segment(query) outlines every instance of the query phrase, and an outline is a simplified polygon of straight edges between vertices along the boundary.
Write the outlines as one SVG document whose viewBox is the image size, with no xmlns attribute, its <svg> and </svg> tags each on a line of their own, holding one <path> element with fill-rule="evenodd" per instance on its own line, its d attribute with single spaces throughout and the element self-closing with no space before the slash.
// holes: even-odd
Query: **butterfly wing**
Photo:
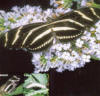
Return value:
<svg viewBox="0 0 100 96">
<path fill-rule="evenodd" d="M 0 46 L 7 48 L 20 48 L 18 49 L 23 48 L 25 48 L 29 50 L 38 51 L 36 50 L 41 50 L 49 46 L 49 44 L 50 46 L 53 40 L 51 30 L 47 28 L 49 27 L 47 23 L 32 23 L 34 24 L 30 24 L 22 26 L 19 27 L 11 30 L 2 35 L 0 39 Z"/>
<path fill-rule="evenodd" d="M 83 34 L 84 30 L 86 30 L 86 28 L 89 28 L 97 22 L 100 18 L 100 9 L 88 7 L 84 7 L 86 8 L 81 8 L 77 10 L 74 10 L 63 15 L 59 17 L 53 22 L 53 26 L 54 26 L 53 30 L 56 34 L 56 38 L 60 41 L 63 42 L 67 42 L 69 41 L 77 38 Z"/>
</svg>

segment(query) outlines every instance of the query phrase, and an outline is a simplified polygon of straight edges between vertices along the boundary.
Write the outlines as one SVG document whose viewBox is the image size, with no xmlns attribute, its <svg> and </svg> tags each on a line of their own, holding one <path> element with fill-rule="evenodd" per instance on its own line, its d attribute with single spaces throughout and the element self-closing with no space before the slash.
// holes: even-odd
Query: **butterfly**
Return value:
<svg viewBox="0 0 100 96">
<path fill-rule="evenodd" d="M 40 51 L 44 50 L 48 48 L 52 45 L 53 45 L 53 40 L 55 39 L 60 42 L 63 43 L 65 43 L 70 42 L 70 41 L 80 37 L 84 32 L 87 28 L 89 28 L 97 22 L 100 18 L 100 9 L 95 8 L 91 7 L 85 7 L 83 8 L 77 9 L 60 16 L 48 23 L 49 22 L 43 22 L 30 24 L 18 27 L 7 32 L 3 34 L 0 38 L 0 47 L 7 48 L 23 49 L 24 48 L 31 51 L 36 52 L 36 51 Z"/>
<path fill-rule="evenodd" d="M 15 91 L 15 89 L 18 84 L 20 80 L 20 78 L 14 75 L 15 76 L 13 76 L 6 81 L 6 83 L 0 86 L 0 96 L 4 96 L 4 94 L 8 94 L 12 92 L 14 89 Z"/>
</svg>

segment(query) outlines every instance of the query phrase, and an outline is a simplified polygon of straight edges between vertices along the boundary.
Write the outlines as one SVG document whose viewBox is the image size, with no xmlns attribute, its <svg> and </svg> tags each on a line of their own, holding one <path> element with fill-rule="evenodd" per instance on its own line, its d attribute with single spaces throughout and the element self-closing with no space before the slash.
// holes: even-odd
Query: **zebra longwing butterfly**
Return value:
<svg viewBox="0 0 100 96">
<path fill-rule="evenodd" d="M 18 84 L 20 80 L 20 78 L 14 75 L 14 76 L 9 79 L 8 80 L 7 82 L 0 87 L 0 96 L 4 96 L 4 94 L 7 94 L 12 92 L 13 91 L 14 91 Z"/>
<path fill-rule="evenodd" d="M 88 28 L 89 28 L 94 24 L 100 19 L 100 9 L 89 7 L 84 7 L 86 8 L 81 8 L 77 10 L 74 10 L 63 15 L 57 18 L 51 22 L 47 23 L 35 23 L 23 26 L 13 29 L 8 32 L 7 32 L 1 36 L 0 41 L 0 46 L 6 48 L 25 48 L 32 51 L 39 51 L 43 50 L 53 44 L 54 37 L 55 39 L 61 42 L 67 43 L 66 42 L 77 38 L 82 35 L 85 29 Z"/>
</svg>

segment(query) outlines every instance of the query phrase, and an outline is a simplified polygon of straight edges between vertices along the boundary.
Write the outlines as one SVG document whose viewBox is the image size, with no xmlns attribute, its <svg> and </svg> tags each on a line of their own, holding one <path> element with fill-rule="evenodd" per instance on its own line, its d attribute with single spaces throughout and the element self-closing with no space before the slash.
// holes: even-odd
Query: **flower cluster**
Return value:
<svg viewBox="0 0 100 96">
<path fill-rule="evenodd" d="M 72 71 L 76 69 L 84 66 L 86 62 L 90 62 L 91 57 L 92 58 L 98 60 L 100 60 L 100 21 L 99 21 L 93 26 L 95 27 L 90 28 L 90 30 L 86 31 L 88 30 L 84 31 L 84 32 L 82 36 L 76 40 L 72 41 L 74 42 L 69 42 L 65 44 L 63 43 L 58 43 L 55 39 L 53 44 L 48 50 L 41 52 L 35 53 L 31 53 L 33 54 L 32 62 L 35 66 L 35 73 L 44 72 L 49 71 L 50 68 L 54 68 L 59 72 L 61 72 L 67 69 L 68 70 Z M 23 25 L 31 23 L 40 22 L 46 22 L 48 17 L 53 18 L 54 14 L 57 16 L 61 13 L 65 13 L 71 10 L 69 8 L 66 10 L 62 8 L 58 9 L 50 9 L 50 8 L 46 10 L 41 10 L 43 9 L 39 6 L 34 6 L 34 7 L 27 5 L 22 8 L 16 7 L 18 6 L 13 7 L 11 12 L 6 13 L 6 12 L 1 10 L 0 13 L 0 20 L 4 21 L 3 22 L 2 24 L 4 28 L 5 29 L 1 30 L 0 31 L 5 32 L 9 30 L 10 29 Z M 51 5 L 54 4 L 55 0 L 51 0 Z M 83 3 L 82 1 L 82 7 L 84 4 Z M 1 26 L 0 29 L 2 29 Z"/>
<path fill-rule="evenodd" d="M 57 68 L 55 69 L 59 72 L 61 72 L 67 69 L 67 70 L 72 71 L 76 69 L 77 68 L 83 67 L 86 64 L 84 63 L 90 62 L 90 60 L 91 58 L 96 60 L 100 60 L 100 30 L 99 32 L 100 28 L 100 21 L 98 21 L 95 26 L 95 28 L 92 27 L 90 30 L 91 31 L 85 31 L 83 35 L 75 41 L 74 40 L 74 44 L 69 42 L 70 43 L 65 44 L 59 43 L 54 44 L 47 52 L 41 52 L 41 56 L 40 53 L 33 54 L 33 59 L 32 61 L 34 65 L 35 63 L 36 68 L 36 72 L 47 71 L 51 68 Z"/>
<path fill-rule="evenodd" d="M 24 25 L 32 23 L 41 22 L 46 22 L 48 18 L 52 18 L 54 15 L 57 16 L 62 12 L 62 13 L 66 12 L 68 12 L 63 9 L 64 8 L 57 9 L 49 8 L 46 10 L 41 10 L 43 9 L 39 6 L 33 6 L 33 7 L 29 5 L 27 5 L 22 8 L 15 6 L 11 9 L 11 12 L 6 12 L 2 10 L 0 10 L 0 32 L 6 32 L 11 29 L 18 27 L 22 25 Z M 70 11 L 69 9 L 68 11 Z"/>
</svg>

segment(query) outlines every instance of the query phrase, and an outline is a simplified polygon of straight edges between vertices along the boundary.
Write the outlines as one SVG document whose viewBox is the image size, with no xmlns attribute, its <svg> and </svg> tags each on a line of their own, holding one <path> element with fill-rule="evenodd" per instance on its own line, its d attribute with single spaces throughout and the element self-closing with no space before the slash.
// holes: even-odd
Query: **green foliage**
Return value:
<svg viewBox="0 0 100 96">
<path fill-rule="evenodd" d="M 11 96 L 18 95 L 23 93 L 23 85 L 21 83 L 21 85 L 17 87 L 14 91 L 9 94 L 9 96 Z"/>
<path fill-rule="evenodd" d="M 5 21 L 4 18 L 0 17 L 0 32 L 4 31 L 6 29 L 10 29 L 10 26 L 6 26 L 4 25 Z"/>
<path fill-rule="evenodd" d="M 82 0 L 63 0 L 64 2 L 63 6 L 65 7 L 63 8 L 70 8 L 72 6 L 72 2 L 77 2 L 77 8 L 80 8 L 80 3 L 81 5 Z M 94 3 L 96 2 L 90 2 L 93 0 L 89 0 L 87 3 L 87 5 L 92 6 L 90 7 L 100 8 L 100 4 Z"/>
<path fill-rule="evenodd" d="M 77 8 L 79 8 L 82 0 L 63 0 L 64 2 L 63 6 L 65 7 L 63 8 L 70 8 L 72 6 L 72 2 L 77 2 Z"/>
<path fill-rule="evenodd" d="M 24 96 L 48 96 L 48 90 L 47 86 L 48 84 L 48 75 L 46 74 L 25 74 L 25 75 L 27 78 L 24 83 L 20 85 L 12 92 L 8 94 L 4 94 L 3 96 L 13 96 L 21 94 L 24 94 Z M 39 84 L 45 86 L 45 88 L 40 88 L 38 89 L 39 90 L 35 89 L 35 85 L 34 87 L 27 88 L 28 85 L 32 85 L 30 84 Z"/>
<path fill-rule="evenodd" d="M 6 30 L 5 29 L 4 22 L 5 22 L 3 18 L 0 18 L 0 31 Z"/>
<path fill-rule="evenodd" d="M 64 8 L 66 8 L 67 6 L 67 8 L 71 6 L 72 5 L 72 1 L 74 0 L 64 0 Z"/>
<path fill-rule="evenodd" d="M 91 6 L 96 8 L 100 8 L 100 4 L 92 3 Z"/>
<path fill-rule="evenodd" d="M 28 77 L 25 81 L 23 85 L 24 89 L 24 92 L 25 96 L 46 96 L 44 95 L 48 94 L 48 88 L 46 87 L 48 83 L 48 75 L 46 74 L 32 74 L 28 75 L 30 74 L 25 74 L 26 77 Z M 45 88 L 41 88 L 37 90 L 34 89 L 34 85 L 32 89 L 32 87 L 28 88 L 26 87 L 29 85 L 33 86 L 31 85 L 34 83 L 35 84 L 39 84 L 45 86 Z"/>
<path fill-rule="evenodd" d="M 16 23 L 16 20 L 13 18 L 8 18 L 8 22 L 9 21 L 12 23 Z"/>
<path fill-rule="evenodd" d="M 47 60 L 43 54 L 40 58 L 40 61 L 43 63 L 41 64 L 46 64 Z"/>
<path fill-rule="evenodd" d="M 95 56 L 91 56 L 91 59 L 98 60 L 100 60 L 100 58 L 98 58 Z"/>
</svg>

